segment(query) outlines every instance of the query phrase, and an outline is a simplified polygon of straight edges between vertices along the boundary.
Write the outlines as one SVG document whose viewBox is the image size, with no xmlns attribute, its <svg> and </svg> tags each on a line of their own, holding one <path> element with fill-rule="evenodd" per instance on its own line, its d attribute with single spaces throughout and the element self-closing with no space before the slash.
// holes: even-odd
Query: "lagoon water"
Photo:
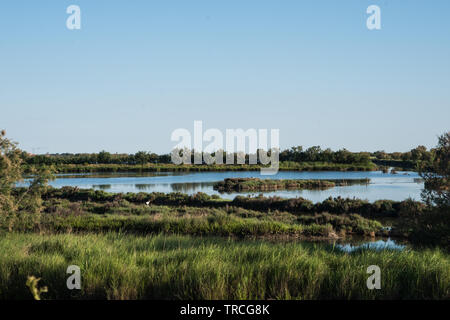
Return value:
<svg viewBox="0 0 450 320">
<path fill-rule="evenodd" d="M 366 250 L 381 251 L 386 250 L 397 251 L 401 251 L 408 247 L 404 244 L 397 243 L 396 241 L 389 239 L 386 240 L 369 241 L 356 244 L 352 243 L 348 243 L 338 244 L 336 246 L 337 249 L 342 251 L 348 253 L 356 252 L 360 250 Z"/>
<path fill-rule="evenodd" d="M 140 174 L 127 172 L 118 173 L 62 174 L 58 175 L 56 180 L 49 183 L 54 187 L 73 186 L 81 188 L 91 188 L 113 192 L 161 192 L 165 193 L 176 192 L 191 194 L 202 192 L 211 195 L 217 194 L 223 198 L 233 199 L 238 193 L 226 194 L 213 190 L 213 184 L 226 178 L 241 177 L 249 177 L 275 179 L 352 179 L 370 178 L 370 183 L 366 185 L 358 185 L 342 186 L 324 190 L 295 190 L 264 192 L 264 196 L 279 196 L 288 198 L 301 197 L 309 199 L 315 202 L 324 200 L 329 197 L 345 197 L 366 199 L 372 201 L 383 199 L 396 200 L 400 201 L 409 198 L 420 200 L 420 194 L 423 184 L 416 172 L 398 172 L 398 174 L 386 174 L 379 171 L 365 172 L 335 172 L 331 171 L 311 172 L 281 171 L 275 176 L 261 176 L 258 170 L 248 172 L 179 172 L 149 173 Z M 262 192 L 249 192 L 240 194 L 254 196 Z"/>
</svg>

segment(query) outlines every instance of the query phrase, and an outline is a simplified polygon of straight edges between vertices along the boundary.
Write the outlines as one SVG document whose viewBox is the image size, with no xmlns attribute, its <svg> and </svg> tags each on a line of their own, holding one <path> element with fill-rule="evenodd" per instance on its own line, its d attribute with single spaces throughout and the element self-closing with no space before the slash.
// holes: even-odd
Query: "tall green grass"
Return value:
<svg viewBox="0 0 450 320">
<path fill-rule="evenodd" d="M 38 231 L 47 233 L 74 232 L 124 232 L 138 234 L 157 234 L 161 233 L 170 234 L 183 234 L 205 236 L 227 236 L 244 237 L 267 236 L 292 236 L 298 238 L 321 237 L 319 238 L 335 237 L 333 226 L 327 223 L 321 225 L 314 223 L 304 225 L 295 223 L 291 224 L 268 219 L 248 218 L 242 218 L 226 214 L 222 212 L 205 216 L 184 216 L 178 217 L 171 214 L 167 215 L 135 216 L 113 215 L 96 215 L 90 214 L 75 216 L 67 216 L 43 215 L 37 226 L 31 217 L 21 216 L 14 225 L 14 230 L 18 232 L 29 232 Z M 382 225 L 368 222 L 366 228 L 361 230 L 361 234 L 367 234 L 374 230 L 379 230 Z M 339 228 L 346 231 L 347 225 L 342 223 Z M 365 219 L 361 218 L 354 223 L 365 223 Z M 7 230 L 0 220 L 0 230 Z M 347 227 L 352 228 L 349 222 Z"/>
<path fill-rule="evenodd" d="M 450 299 L 450 256 L 438 250 L 411 251 L 384 251 L 378 252 L 363 250 L 350 254 L 342 252 L 329 246 L 294 243 L 276 243 L 264 241 L 235 241 L 217 238 L 194 238 L 183 236 L 137 236 L 114 233 L 103 234 L 73 235 L 4 234 L 0 239 L 0 299 L 28 299 L 32 297 L 25 284 L 29 274 L 42 278 L 40 285 L 48 287 L 48 293 L 41 294 L 43 299 Z M 69 291 L 66 287 L 68 265 L 78 265 L 81 269 L 82 291 Z M 382 290 L 368 290 L 366 284 L 367 277 L 366 270 L 369 265 L 378 265 L 381 269 Z"/>
</svg>

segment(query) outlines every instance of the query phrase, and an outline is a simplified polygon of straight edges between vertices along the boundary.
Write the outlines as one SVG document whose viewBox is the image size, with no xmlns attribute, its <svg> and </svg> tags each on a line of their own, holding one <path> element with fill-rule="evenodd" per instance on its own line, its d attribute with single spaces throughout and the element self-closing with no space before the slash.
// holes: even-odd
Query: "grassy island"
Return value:
<svg viewBox="0 0 450 320">
<path fill-rule="evenodd" d="M 270 179 L 248 178 L 229 178 L 214 185 L 214 190 L 217 190 L 221 192 L 234 192 L 257 191 L 293 190 L 300 190 L 305 189 L 309 190 L 320 189 L 327 189 L 339 186 L 344 186 L 354 184 L 368 184 L 371 179 L 352 179 L 330 180 L 315 180 L 293 179 L 280 179 L 276 180 Z"/>
</svg>

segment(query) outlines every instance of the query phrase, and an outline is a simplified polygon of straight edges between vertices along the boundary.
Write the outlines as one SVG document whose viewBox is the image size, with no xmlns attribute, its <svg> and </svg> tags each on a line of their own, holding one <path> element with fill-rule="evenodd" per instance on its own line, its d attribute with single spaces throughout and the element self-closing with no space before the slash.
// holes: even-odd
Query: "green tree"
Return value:
<svg viewBox="0 0 450 320">
<path fill-rule="evenodd" d="M 384 150 L 381 150 L 374 152 L 374 156 L 378 159 L 382 160 L 387 158 L 387 154 Z"/>
<path fill-rule="evenodd" d="M 24 188 L 15 188 L 17 182 L 24 182 L 23 175 L 22 157 L 23 153 L 17 146 L 17 143 L 13 142 L 7 138 L 4 129 L 0 133 L 0 226 L 3 225 L 11 232 L 16 224 L 21 218 L 27 217 L 34 227 L 40 228 L 40 216 L 42 209 L 42 193 L 45 189 L 49 179 L 53 179 L 53 175 L 50 168 L 45 167 L 33 168 L 29 173 L 32 178 L 27 180 L 28 186 Z"/>
<path fill-rule="evenodd" d="M 307 161 L 319 161 L 319 158 L 322 151 L 320 146 L 313 146 L 309 148 L 305 151 Z"/>
<path fill-rule="evenodd" d="M 138 151 L 134 156 L 136 164 L 137 163 L 142 165 L 140 166 L 142 166 L 148 162 L 150 158 L 150 154 L 148 152 L 142 151 Z"/>
<path fill-rule="evenodd" d="M 112 157 L 110 153 L 106 151 L 103 150 L 98 154 L 97 159 L 98 163 L 106 164 L 111 163 Z"/>
<path fill-rule="evenodd" d="M 430 160 L 421 162 L 419 169 L 419 173 L 424 180 L 424 189 L 422 193 L 422 197 L 425 202 L 430 205 L 434 205 L 440 208 L 444 208 L 448 209 L 450 206 L 450 132 L 448 132 L 439 137 L 438 146 L 433 150 Z"/>
<path fill-rule="evenodd" d="M 428 160 L 430 160 L 429 152 L 428 152 L 426 147 L 424 146 L 419 146 L 411 150 L 411 157 L 413 161 Z"/>
</svg>

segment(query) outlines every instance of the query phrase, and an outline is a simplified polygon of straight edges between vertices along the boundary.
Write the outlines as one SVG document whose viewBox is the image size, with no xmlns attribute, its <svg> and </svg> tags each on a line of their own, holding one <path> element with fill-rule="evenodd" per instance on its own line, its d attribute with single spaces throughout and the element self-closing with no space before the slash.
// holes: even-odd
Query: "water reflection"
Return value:
<svg viewBox="0 0 450 320">
<path fill-rule="evenodd" d="M 373 201 L 381 199 L 387 199 L 400 201 L 409 198 L 420 200 L 420 195 L 423 185 L 416 172 L 404 172 L 408 175 L 402 174 L 391 175 L 378 172 L 306 172 L 282 171 L 274 176 L 261 176 L 258 171 L 242 172 L 181 172 L 145 173 L 141 174 L 132 172 L 108 174 L 104 173 L 96 174 L 70 174 L 58 175 L 56 179 L 49 184 L 55 187 L 74 186 L 81 188 L 95 188 L 115 192 L 160 192 L 164 193 L 179 192 L 190 194 L 201 192 L 211 195 L 218 195 L 223 198 L 232 199 L 238 194 L 221 194 L 213 189 L 214 183 L 229 178 L 236 178 L 303 179 L 322 179 L 326 180 L 349 179 L 359 179 L 368 178 L 371 182 L 367 185 L 358 185 L 340 186 L 325 190 L 287 190 L 264 192 L 264 196 L 278 196 L 288 198 L 303 197 L 315 202 L 322 201 L 329 197 L 354 197 Z M 243 195 L 256 196 L 262 192 L 248 192 Z"/>
<path fill-rule="evenodd" d="M 135 188 L 140 191 L 144 192 L 145 191 L 149 191 L 155 186 L 151 184 L 135 184 Z"/>
<path fill-rule="evenodd" d="M 93 185 L 93 187 L 94 189 L 107 190 L 111 188 L 111 185 L 109 184 L 102 184 L 98 185 Z"/>
<path fill-rule="evenodd" d="M 96 172 L 74 173 L 60 173 L 56 174 L 56 178 L 105 178 L 126 177 L 147 177 L 168 176 L 172 176 L 183 175 L 183 173 L 175 172 L 139 172 L 125 171 L 123 172 Z M 28 178 L 30 177 L 25 177 Z"/>
<path fill-rule="evenodd" d="M 403 251 L 406 247 L 405 245 L 398 244 L 394 241 L 390 239 L 385 240 L 380 240 L 372 242 L 367 242 L 359 245 L 347 244 L 338 244 L 334 247 L 344 252 L 350 253 L 361 250 L 372 250 L 376 251 L 389 250 Z"/>
<path fill-rule="evenodd" d="M 195 182 L 193 183 L 175 183 L 171 184 L 171 187 L 174 192 L 190 193 L 189 194 L 200 192 L 205 189 L 212 188 L 213 188 L 214 182 Z"/>
</svg>

